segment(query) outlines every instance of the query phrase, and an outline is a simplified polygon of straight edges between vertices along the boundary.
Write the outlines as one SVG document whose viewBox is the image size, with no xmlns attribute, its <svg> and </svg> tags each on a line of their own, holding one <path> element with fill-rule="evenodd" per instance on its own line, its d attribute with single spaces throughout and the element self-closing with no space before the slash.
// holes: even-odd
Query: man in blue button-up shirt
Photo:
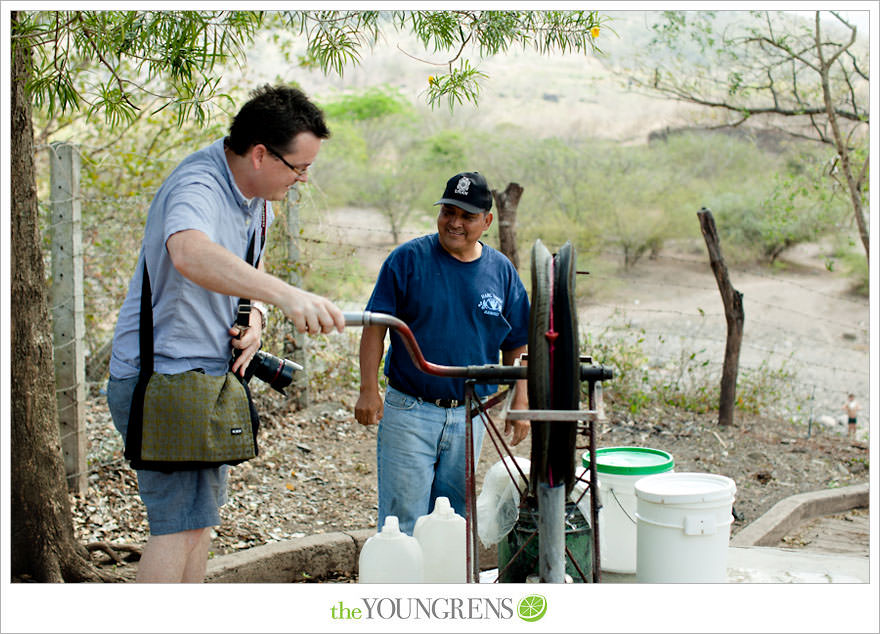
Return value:
<svg viewBox="0 0 880 634">
<path fill-rule="evenodd" d="M 265 272 L 262 258 L 267 230 L 274 218 L 271 201 L 283 199 L 294 184 L 307 181 L 309 168 L 329 134 L 321 112 L 301 91 L 292 88 L 264 86 L 256 91 L 232 121 L 229 135 L 183 160 L 161 186 L 150 206 L 140 256 L 116 325 L 108 386 L 108 401 L 116 427 L 125 438 L 133 390 L 140 370 L 138 330 L 144 262 L 150 274 L 153 306 L 154 371 L 171 375 L 200 367 L 214 376 L 226 373 L 233 348 L 241 350 L 231 369 L 242 375 L 259 348 L 266 309 L 259 302 L 275 304 L 300 332 L 327 333 L 344 329 L 343 313 L 329 300 L 293 286 Z M 139 493 L 147 509 L 151 534 L 139 564 L 138 581 L 179 582 L 203 581 L 212 527 L 219 524 L 219 507 L 225 502 L 228 465 L 217 468 L 167 473 L 148 470 L 138 470 Z M 240 338 L 234 323 L 240 296 L 254 300 L 250 326 Z M 253 239 L 258 268 L 245 260 L 249 242 Z"/>
</svg>

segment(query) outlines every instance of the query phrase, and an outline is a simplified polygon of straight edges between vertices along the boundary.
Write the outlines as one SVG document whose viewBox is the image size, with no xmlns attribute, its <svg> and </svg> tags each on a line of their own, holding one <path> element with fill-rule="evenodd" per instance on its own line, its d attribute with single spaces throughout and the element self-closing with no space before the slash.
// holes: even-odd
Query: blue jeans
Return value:
<svg viewBox="0 0 880 634">
<path fill-rule="evenodd" d="M 166 473 L 152 470 L 136 470 L 139 494 L 146 508 L 151 535 L 171 534 L 220 524 L 219 509 L 227 500 L 228 464 L 213 468 Z M 107 388 L 108 405 L 116 428 L 125 440 L 133 392 L 138 378 L 117 379 L 111 376 Z"/>
<path fill-rule="evenodd" d="M 447 497 L 456 513 L 465 518 L 466 490 L 466 410 L 464 406 L 447 409 L 441 408 L 387 386 L 384 402 L 384 414 L 378 428 L 377 454 L 379 507 L 378 529 L 383 528 L 387 515 L 398 516 L 400 530 L 411 535 L 417 518 L 433 510 L 435 498 Z M 474 462 L 478 460 L 485 431 L 481 420 L 473 420 Z"/>
</svg>

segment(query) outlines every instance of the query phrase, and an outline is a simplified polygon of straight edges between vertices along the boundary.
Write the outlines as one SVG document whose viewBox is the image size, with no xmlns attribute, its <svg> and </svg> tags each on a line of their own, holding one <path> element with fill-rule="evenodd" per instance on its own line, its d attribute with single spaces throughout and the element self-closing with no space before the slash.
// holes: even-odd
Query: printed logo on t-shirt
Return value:
<svg viewBox="0 0 880 634">
<path fill-rule="evenodd" d="M 503 307 L 503 303 L 502 299 L 493 293 L 489 292 L 481 294 L 481 300 L 478 306 L 485 314 L 495 316 L 500 315 Z"/>
</svg>

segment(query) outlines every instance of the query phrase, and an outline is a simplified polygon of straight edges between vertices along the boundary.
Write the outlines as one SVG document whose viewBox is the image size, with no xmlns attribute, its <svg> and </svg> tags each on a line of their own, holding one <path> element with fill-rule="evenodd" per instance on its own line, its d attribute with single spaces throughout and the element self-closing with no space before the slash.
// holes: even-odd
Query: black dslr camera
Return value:
<svg viewBox="0 0 880 634">
<path fill-rule="evenodd" d="M 284 390 L 292 381 L 294 372 L 303 369 L 301 365 L 288 359 L 280 358 L 265 352 L 258 350 L 246 368 L 243 380 L 246 384 L 253 376 L 261 380 L 280 393 L 285 394 Z M 236 324 L 242 332 L 249 327 L 250 305 L 246 307 L 240 305 Z M 241 354 L 241 350 L 234 348 L 233 361 Z"/>
</svg>

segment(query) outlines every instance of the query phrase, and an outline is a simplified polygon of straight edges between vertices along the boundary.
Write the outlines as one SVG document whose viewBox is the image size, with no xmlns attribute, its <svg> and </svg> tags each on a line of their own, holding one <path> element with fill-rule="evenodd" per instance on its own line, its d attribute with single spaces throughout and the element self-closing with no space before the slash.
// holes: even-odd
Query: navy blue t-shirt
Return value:
<svg viewBox="0 0 880 634">
<path fill-rule="evenodd" d="M 435 364 L 456 366 L 500 364 L 500 350 L 515 349 L 528 343 L 529 303 L 527 294 L 517 272 L 506 256 L 483 243 L 481 257 L 471 262 L 460 262 L 443 249 L 436 233 L 412 240 L 396 248 L 384 262 L 366 310 L 396 316 L 410 327 L 426 360 Z M 430 400 L 444 398 L 463 399 L 465 379 L 433 376 L 423 372 L 414 365 L 400 336 L 392 329 L 390 346 L 385 359 L 385 374 L 399 390 Z M 498 386 L 477 384 L 476 391 L 481 397 L 494 393 Z"/>
</svg>

